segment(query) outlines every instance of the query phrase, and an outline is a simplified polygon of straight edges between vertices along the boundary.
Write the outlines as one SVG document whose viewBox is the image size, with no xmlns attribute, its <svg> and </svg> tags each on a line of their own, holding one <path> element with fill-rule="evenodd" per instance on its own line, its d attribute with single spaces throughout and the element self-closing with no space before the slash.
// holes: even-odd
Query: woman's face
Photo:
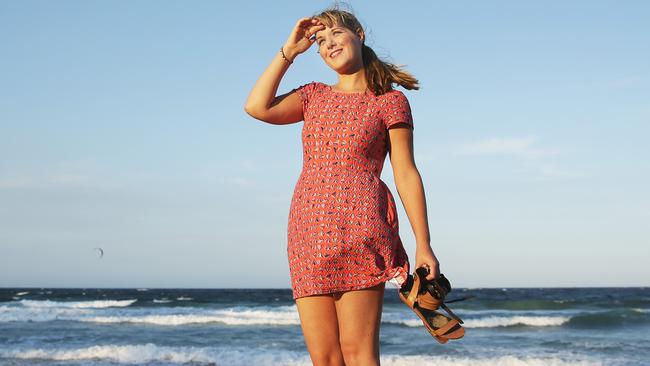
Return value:
<svg viewBox="0 0 650 366">
<path fill-rule="evenodd" d="M 359 36 L 349 29 L 342 26 L 334 25 L 332 28 L 326 26 L 326 28 L 315 33 L 316 41 L 320 55 L 329 67 L 340 73 L 353 72 L 363 66 L 363 61 L 361 51 L 361 46 L 362 42 Z"/>
</svg>

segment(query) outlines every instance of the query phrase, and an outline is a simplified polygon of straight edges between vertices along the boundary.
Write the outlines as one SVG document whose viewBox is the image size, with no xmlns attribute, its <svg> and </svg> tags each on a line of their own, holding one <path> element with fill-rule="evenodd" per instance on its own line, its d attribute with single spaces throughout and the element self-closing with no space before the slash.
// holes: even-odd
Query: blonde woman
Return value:
<svg viewBox="0 0 650 366">
<path fill-rule="evenodd" d="M 302 122 L 303 166 L 292 197 L 289 213 L 287 250 L 293 295 L 297 305 L 306 345 L 314 365 L 379 365 L 379 334 L 385 282 L 390 281 L 398 286 L 405 282 L 409 272 L 409 261 L 399 236 L 397 212 L 393 195 L 380 177 L 385 158 L 389 152 L 396 186 L 416 237 L 415 265 L 429 267 L 429 281 L 439 275 L 439 263 L 430 245 L 424 189 L 413 155 L 413 122 L 409 103 L 403 92 L 391 88 L 394 83 L 408 89 L 418 89 L 417 80 L 410 74 L 378 58 L 367 44 L 363 28 L 352 13 L 337 9 L 328 9 L 314 16 L 299 19 L 289 37 L 254 86 L 246 103 L 245 111 L 257 120 L 280 125 Z M 293 62 L 314 44 L 323 60 L 337 75 L 338 83 L 334 85 L 313 81 L 276 97 L 276 92 L 282 78 Z"/>
</svg>

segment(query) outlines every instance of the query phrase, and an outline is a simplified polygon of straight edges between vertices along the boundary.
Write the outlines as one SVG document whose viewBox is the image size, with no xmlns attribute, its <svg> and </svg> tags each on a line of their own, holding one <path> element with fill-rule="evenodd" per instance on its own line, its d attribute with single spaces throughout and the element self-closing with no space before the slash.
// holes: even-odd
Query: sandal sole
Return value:
<svg viewBox="0 0 650 366">
<path fill-rule="evenodd" d="M 464 328 L 456 321 L 442 314 L 435 311 L 422 308 L 411 308 L 407 301 L 406 295 L 404 295 L 402 291 L 398 291 L 401 301 L 407 305 L 421 320 L 427 330 L 439 343 L 443 344 L 447 343 L 450 339 L 458 339 L 464 337 Z M 449 323 L 450 322 L 455 322 L 456 324 L 444 334 L 440 335 L 436 334 L 435 332 Z"/>
</svg>

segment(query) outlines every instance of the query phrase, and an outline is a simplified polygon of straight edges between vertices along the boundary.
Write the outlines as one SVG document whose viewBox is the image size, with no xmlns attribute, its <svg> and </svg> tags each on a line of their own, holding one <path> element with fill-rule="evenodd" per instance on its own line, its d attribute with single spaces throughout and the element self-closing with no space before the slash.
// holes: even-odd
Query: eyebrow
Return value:
<svg viewBox="0 0 650 366">
<path fill-rule="evenodd" d="M 332 31 L 339 29 L 343 29 L 345 27 L 338 26 L 333 28 L 332 27 Z M 316 38 L 314 39 L 319 40 L 317 39 L 322 38 L 322 36 L 316 36 Z"/>
</svg>

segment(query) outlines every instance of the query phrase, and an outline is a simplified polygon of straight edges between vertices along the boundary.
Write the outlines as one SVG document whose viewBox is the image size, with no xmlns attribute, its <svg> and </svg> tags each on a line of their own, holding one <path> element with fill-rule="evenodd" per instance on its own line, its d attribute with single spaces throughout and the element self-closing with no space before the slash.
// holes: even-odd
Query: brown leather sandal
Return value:
<svg viewBox="0 0 650 366">
<path fill-rule="evenodd" d="M 449 339 L 458 339 L 463 337 L 465 332 L 462 326 L 463 321 L 446 306 L 444 302 L 446 295 L 452 290 L 449 281 L 440 273 L 440 277 L 430 281 L 426 279 L 428 271 L 425 267 L 420 267 L 415 271 L 413 275 L 409 275 L 407 280 L 403 285 L 398 292 L 402 302 L 409 306 L 422 321 L 428 331 L 439 343 L 443 344 L 447 343 Z M 436 311 L 441 306 L 451 317 L 446 316 L 441 313 Z"/>
</svg>

